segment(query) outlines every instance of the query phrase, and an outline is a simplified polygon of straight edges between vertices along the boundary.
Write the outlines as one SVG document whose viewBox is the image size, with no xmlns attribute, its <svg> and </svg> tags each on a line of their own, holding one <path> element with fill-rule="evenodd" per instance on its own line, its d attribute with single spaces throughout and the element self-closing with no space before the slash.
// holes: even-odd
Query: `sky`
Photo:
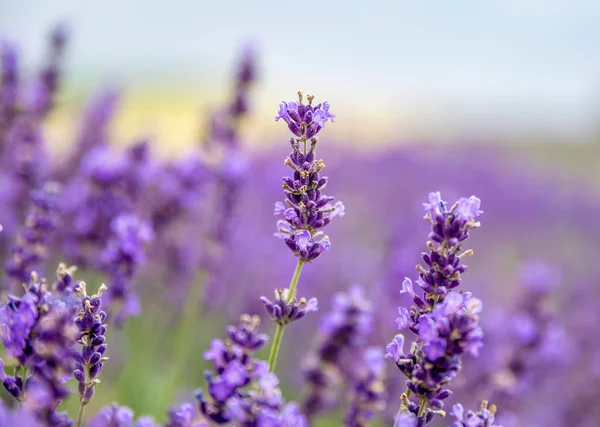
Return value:
<svg viewBox="0 0 600 427">
<path fill-rule="evenodd" d="M 358 126 L 366 120 L 365 127 L 385 128 L 390 136 L 406 134 L 490 135 L 539 134 L 577 139 L 597 134 L 600 109 L 600 2 L 584 0 L 390 1 L 329 1 L 305 0 L 301 2 L 263 1 L 144 0 L 88 2 L 76 1 L 0 0 L 0 35 L 19 44 L 32 63 L 41 57 L 46 33 L 53 23 L 65 19 L 71 24 L 73 39 L 68 58 L 69 74 L 73 81 L 117 80 L 131 86 L 143 81 L 160 85 L 202 81 L 225 86 L 238 47 L 249 40 L 256 44 L 261 54 L 262 81 L 260 106 L 276 105 L 283 98 L 291 98 L 299 88 L 327 98 Z"/>
</svg>

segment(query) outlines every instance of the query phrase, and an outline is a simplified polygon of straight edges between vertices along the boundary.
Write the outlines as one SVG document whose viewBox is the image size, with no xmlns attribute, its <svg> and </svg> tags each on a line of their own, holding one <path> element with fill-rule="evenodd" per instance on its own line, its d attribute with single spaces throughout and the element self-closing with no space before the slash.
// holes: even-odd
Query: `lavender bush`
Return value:
<svg viewBox="0 0 600 427">
<path fill-rule="evenodd" d="M 473 149 L 448 152 L 430 147 L 363 153 L 320 139 L 327 123 L 336 119 L 328 104 L 299 92 L 297 101 L 281 102 L 275 120 L 286 123 L 292 151 L 280 166 L 286 144 L 275 144 L 270 153 L 248 155 L 243 148 L 244 121 L 251 113 L 251 89 L 258 77 L 257 51 L 249 45 L 242 50 L 230 100 L 210 114 L 208 131 L 191 153 L 168 161 L 154 154 L 151 141 L 140 137 L 123 149 L 112 144 L 110 129 L 121 94 L 112 88 L 99 92 L 84 111 L 70 151 L 56 158 L 47 154 L 46 121 L 60 105 L 61 61 L 66 52 L 67 28 L 59 25 L 50 35 L 48 57 L 38 73 L 24 73 L 19 47 L 4 41 L 1 46 L 0 83 L 0 225 L 0 253 L 3 263 L 0 319 L 2 400 L 0 406 L 0 425 L 47 426 L 204 426 L 215 425 L 300 427 L 309 425 L 482 426 L 595 426 L 600 415 L 594 403 L 600 392 L 600 342 L 588 329 L 599 322 L 597 280 L 592 268 L 599 231 L 580 219 L 582 211 L 593 218 L 600 213 L 600 199 L 584 185 L 557 192 L 556 178 L 537 175 L 524 163 L 505 172 L 510 156 Z M 418 222 L 420 200 L 432 187 L 459 201 L 449 206 L 436 191 L 424 205 L 427 228 Z M 479 257 L 469 270 L 463 261 L 475 252 L 464 248 L 467 238 Z M 485 203 L 485 227 L 480 228 L 481 203 L 472 193 L 480 195 Z M 345 205 L 324 193 L 325 187 L 345 200 Z M 317 146 L 334 181 L 323 175 L 325 164 L 316 153 Z M 272 201 L 278 225 L 273 239 Z M 218 331 L 232 320 L 224 339 Z M 416 281 L 408 279 L 418 261 Z M 335 248 L 324 230 L 335 237 Z M 426 251 L 419 256 L 426 235 Z"/>
</svg>

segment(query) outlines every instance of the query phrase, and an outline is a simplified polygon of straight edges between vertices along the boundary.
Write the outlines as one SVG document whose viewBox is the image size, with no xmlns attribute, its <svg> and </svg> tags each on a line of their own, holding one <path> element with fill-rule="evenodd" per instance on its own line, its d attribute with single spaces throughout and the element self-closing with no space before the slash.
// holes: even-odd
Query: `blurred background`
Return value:
<svg viewBox="0 0 600 427">
<path fill-rule="evenodd" d="M 592 0 L 510 1 L 477 2 L 460 0 L 451 7 L 441 1 L 420 2 L 388 1 L 352 5 L 339 1 L 308 1 L 295 8 L 275 0 L 250 3 L 234 1 L 210 2 L 182 0 L 176 6 L 162 1 L 106 1 L 99 4 L 85 4 L 72 0 L 49 2 L 3 0 L 1 7 L 0 31 L 24 49 L 26 65 L 39 63 L 44 50 L 44 37 L 50 25 L 60 20 L 70 22 L 73 37 L 66 60 L 67 82 L 63 100 L 76 106 L 85 92 L 106 83 L 125 88 L 128 96 L 116 126 L 124 137 L 143 128 L 168 146 L 189 144 L 193 138 L 198 114 L 220 100 L 226 92 L 236 49 L 246 42 L 255 43 L 260 53 L 261 78 L 254 102 L 255 110 L 248 135 L 249 144 L 268 144 L 269 138 L 282 133 L 270 122 L 278 102 L 301 89 L 325 97 L 337 106 L 340 122 L 329 133 L 346 143 L 369 148 L 384 141 L 431 141 L 450 143 L 474 141 L 481 144 L 501 144 L 588 145 L 597 140 L 600 105 L 600 58 L 594 45 L 599 35 L 600 6 Z M 68 113 L 55 118 L 68 120 Z"/>
<path fill-rule="evenodd" d="M 600 378 L 600 347 L 589 331 L 599 320 L 594 307 L 600 297 L 596 272 L 600 183 L 600 3 L 589 0 L 422 1 L 349 2 L 308 0 L 298 3 L 275 1 L 165 1 L 41 2 L 33 0 L 0 0 L 0 37 L 18 46 L 25 76 L 33 76 L 46 57 L 49 31 L 58 22 L 68 23 L 69 35 L 57 104 L 43 127 L 55 163 L 74 146 L 81 133 L 82 112 L 94 93 L 113 87 L 123 94 L 110 126 L 110 145 L 124 148 L 145 137 L 158 158 L 176 159 L 186 155 L 210 131 L 211 115 L 230 100 L 241 50 L 250 45 L 257 54 L 257 79 L 250 96 L 250 112 L 240 123 L 241 146 L 249 161 L 230 226 L 232 246 L 226 249 L 227 271 L 219 271 L 218 286 L 203 284 L 203 309 L 192 315 L 194 338 L 188 348 L 173 331 L 189 284 L 157 283 L 150 268 L 140 272 L 136 283 L 142 299 L 142 314 L 111 334 L 111 360 L 89 413 L 115 400 L 163 420 L 165 407 L 188 398 L 192 389 L 202 385 L 203 353 L 211 337 L 222 336 L 223 327 L 245 311 L 264 314 L 257 298 L 287 284 L 295 261 L 281 242 L 274 238 L 273 202 L 282 199 L 280 178 L 288 173 L 282 163 L 289 150 L 289 130 L 273 120 L 281 100 L 294 100 L 299 89 L 328 101 L 338 118 L 321 132 L 319 149 L 331 181 L 327 191 L 346 203 L 347 216 L 328 229 L 333 249 L 305 270 L 300 294 L 319 297 L 322 313 L 331 307 L 332 294 L 358 282 L 364 285 L 376 311 L 370 343 L 384 346 L 395 335 L 395 320 L 402 278 L 413 273 L 428 231 L 420 208 L 429 191 L 441 190 L 449 202 L 475 193 L 483 200 L 484 226 L 470 241 L 475 253 L 465 285 L 485 301 L 484 329 L 492 339 L 480 362 L 471 362 L 473 376 L 466 376 L 456 395 L 475 406 L 477 398 L 464 392 L 495 364 L 505 363 L 511 348 L 511 322 L 519 317 L 508 312 L 520 298 L 522 270 L 533 261 L 561 271 L 547 305 L 558 325 L 547 345 L 568 356 L 557 362 L 555 352 L 546 362 L 556 370 L 555 378 L 535 380 L 519 403 L 509 399 L 511 416 L 504 425 L 595 427 L 599 415 L 586 404 L 600 397 L 598 387 L 556 404 L 552 389 L 580 390 L 592 371 Z M 315 343 L 311 327 L 319 323 L 318 315 L 286 334 L 282 379 L 285 396 L 301 400 L 303 387 L 301 365 L 303 355 L 292 350 L 290 342 Z M 185 251 L 203 253 L 193 235 L 177 243 Z M 183 363 L 189 370 L 174 381 L 166 366 Z M 151 248 L 150 258 L 162 261 L 171 246 Z M 398 383 L 390 382 L 390 406 L 397 406 Z M 105 277 L 84 268 L 81 275 L 97 283 Z M 185 279 L 207 280 L 194 266 Z M 340 411 L 322 425 L 337 425 Z M 183 359 L 172 352 L 184 348 Z M 162 299 L 164 290 L 173 298 Z"/>
</svg>

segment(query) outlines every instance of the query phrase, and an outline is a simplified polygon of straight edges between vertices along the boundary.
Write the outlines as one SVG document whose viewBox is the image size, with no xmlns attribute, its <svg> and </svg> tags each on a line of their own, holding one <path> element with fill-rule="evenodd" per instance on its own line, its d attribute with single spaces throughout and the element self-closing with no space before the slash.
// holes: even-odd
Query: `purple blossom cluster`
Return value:
<svg viewBox="0 0 600 427">
<path fill-rule="evenodd" d="M 332 203 L 335 198 L 322 194 L 329 178 L 319 175 L 325 166 L 322 160 L 316 158 L 315 150 L 319 141 L 316 135 L 324 126 L 327 121 L 336 117 L 329 110 L 329 103 L 313 105 L 314 96 L 307 96 L 308 105 L 303 104 L 303 94 L 298 92 L 299 102 L 282 103 L 276 120 L 283 119 L 295 136 L 289 140 L 293 150 L 284 163 L 293 170 L 293 177 L 284 177 L 283 187 L 286 198 L 285 203 L 277 202 L 274 211 L 275 215 L 281 215 L 285 218 L 277 222 L 278 230 L 275 236 L 281 238 L 301 261 L 306 262 L 313 260 L 331 247 L 329 239 L 321 230 L 336 217 L 345 215 L 344 206 L 341 202 Z"/>
<path fill-rule="evenodd" d="M 299 411 L 297 405 L 292 402 L 285 404 L 278 388 L 279 381 L 274 373 L 269 372 L 267 363 L 254 358 L 253 354 L 266 344 L 268 336 L 258 333 L 259 317 L 242 315 L 239 326 L 229 326 L 227 330 L 228 340 L 213 339 L 211 347 L 204 355 L 205 359 L 211 361 L 214 366 L 214 373 L 208 372 L 205 375 L 207 383 L 206 394 L 199 390 L 197 394 L 200 409 L 205 418 L 216 424 L 238 423 L 242 425 L 300 426 L 307 425 L 305 418 Z"/>
<path fill-rule="evenodd" d="M 96 294 L 88 296 L 85 282 L 80 282 L 77 286 L 76 290 L 81 300 L 81 307 L 74 322 L 78 329 L 79 335 L 78 342 L 82 344 L 81 351 L 76 354 L 75 358 L 76 362 L 74 376 L 78 383 L 78 391 L 82 407 L 86 405 L 92 400 L 96 386 L 99 382 L 98 377 L 102 370 L 104 362 L 109 359 L 104 355 L 107 349 L 105 334 L 107 326 L 104 322 L 107 316 L 105 312 L 101 310 L 102 306 L 101 296 L 107 290 L 106 286 L 101 285 Z"/>
<path fill-rule="evenodd" d="M 43 189 L 33 191 L 31 197 L 31 204 L 24 219 L 24 223 L 17 235 L 15 243 L 12 248 L 9 259 L 5 261 L 4 266 L 6 273 L 11 279 L 13 289 L 28 282 L 33 271 L 39 271 L 47 257 L 48 247 L 53 234 L 57 228 L 59 219 L 58 194 L 58 187 L 53 183 L 48 183 Z"/>
<path fill-rule="evenodd" d="M 457 420 L 452 425 L 452 427 L 499 427 L 498 425 L 494 424 L 496 409 L 495 405 L 491 405 L 488 409 L 488 402 L 482 401 L 480 410 L 477 413 L 470 410 L 465 414 L 464 407 L 460 404 L 454 405 L 450 414 Z"/>
<path fill-rule="evenodd" d="M 318 300 L 314 298 L 307 299 L 303 297 L 298 300 L 294 297 L 289 300 L 289 290 L 275 289 L 275 298 L 272 302 L 265 297 L 261 297 L 260 300 L 264 305 L 268 313 L 276 324 L 285 325 L 303 318 L 308 313 L 318 311 Z"/>
<path fill-rule="evenodd" d="M 347 388 L 349 405 L 344 425 L 351 426 L 364 425 L 373 419 L 375 414 L 385 406 L 385 393 L 383 382 L 385 376 L 383 352 L 380 348 L 366 346 L 367 338 L 372 331 L 373 307 L 365 297 L 363 288 L 354 285 L 347 293 L 339 293 L 334 297 L 332 309 L 322 318 L 319 330 L 320 334 L 318 345 L 313 354 L 305 361 L 304 376 L 308 391 L 304 399 L 303 406 L 304 411 L 311 420 L 320 414 L 335 408 L 339 403 L 340 388 L 342 384 Z"/>
<path fill-rule="evenodd" d="M 32 272 L 30 283 L 25 288 L 25 293 L 20 297 L 10 295 L 8 302 L 0 308 L 0 335 L 8 356 L 16 360 L 14 377 L 4 374 L 4 362 L 2 362 L 2 380 L 5 388 L 13 397 L 36 407 L 38 418 L 47 425 L 56 426 L 70 426 L 67 415 L 55 412 L 57 405 L 71 393 L 65 382 L 73 375 L 73 352 L 77 331 L 73 319 L 77 310 L 71 296 L 53 292 L 45 281 Z"/>
<path fill-rule="evenodd" d="M 376 347 L 369 347 L 364 350 L 362 354 L 358 354 L 349 371 L 349 376 L 351 387 L 348 393 L 348 409 L 344 421 L 345 425 L 351 427 L 358 427 L 366 425 L 373 421 L 381 411 L 385 409 L 386 405 L 387 395 L 384 382 L 385 380 L 385 371 L 384 354 L 383 349 Z"/>
<path fill-rule="evenodd" d="M 154 239 L 154 233 L 149 223 L 132 214 L 122 214 L 115 218 L 111 224 L 113 236 L 108 242 L 102 254 L 105 265 L 105 271 L 110 274 L 110 285 L 106 294 L 107 300 L 114 314 L 116 323 L 121 325 L 128 316 L 139 314 L 140 310 L 139 300 L 131 288 L 131 282 L 137 269 L 145 260 L 145 246 Z"/>
<path fill-rule="evenodd" d="M 152 417 L 143 416 L 139 418 L 134 422 L 134 412 L 130 408 L 112 404 L 101 409 L 89 422 L 89 427 L 157 427 L 159 426 Z"/>
<path fill-rule="evenodd" d="M 427 268 L 418 264 L 419 277 L 417 284 L 422 292 L 422 297 L 414 291 L 412 281 L 406 277 L 403 283 L 401 293 L 408 293 L 414 304 L 409 312 L 405 307 L 399 308 L 399 316 L 396 321 L 399 329 L 408 329 L 418 337 L 408 352 L 403 351 L 405 336 L 399 333 L 387 347 L 386 357 L 391 358 L 399 369 L 407 378 L 407 391 L 402 396 L 401 412 L 408 412 L 417 417 L 417 425 L 421 426 L 430 423 L 435 415 L 445 416 L 443 401 L 452 395 L 447 385 L 455 378 L 461 367 L 462 354 L 478 355 L 483 343 L 483 333 L 479 324 L 482 303 L 469 292 L 459 292 L 455 290 L 461 284 L 461 276 L 468 268 L 461 263 L 461 258 L 473 251 L 462 252 L 461 242 L 467 239 L 471 230 L 480 226 L 475 220 L 481 213 L 479 199 L 473 196 L 461 199 L 449 208 L 438 193 L 429 193 L 429 202 L 423 204 L 426 211 L 426 218 L 432 227 L 427 244 L 430 252 L 421 254 Z M 415 403 L 410 398 L 411 394 L 415 396 L 419 403 Z"/>
</svg>

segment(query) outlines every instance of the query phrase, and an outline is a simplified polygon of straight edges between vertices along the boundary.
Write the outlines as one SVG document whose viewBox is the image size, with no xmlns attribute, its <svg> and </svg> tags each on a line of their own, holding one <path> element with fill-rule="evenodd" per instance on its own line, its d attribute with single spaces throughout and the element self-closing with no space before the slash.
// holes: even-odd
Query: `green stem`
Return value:
<svg viewBox="0 0 600 427">
<path fill-rule="evenodd" d="M 81 427 L 83 419 L 83 415 L 85 406 L 85 403 L 81 402 L 80 405 L 78 413 L 77 422 L 76 427 Z"/>
<path fill-rule="evenodd" d="M 424 415 L 426 407 L 426 403 L 427 403 L 426 399 L 423 396 L 421 399 L 418 415 L 420 417 Z"/>
<path fill-rule="evenodd" d="M 284 325 L 278 323 L 275 333 L 271 350 L 269 357 L 269 369 L 271 372 L 274 371 L 280 348 L 284 330 Z"/>
<path fill-rule="evenodd" d="M 269 369 L 272 373 L 275 369 L 285 326 L 284 324 L 278 324 L 274 337 L 269 357 Z M 288 291 L 287 303 L 290 303 L 292 299 L 296 297 L 296 290 L 299 279 L 304 262 L 299 259 L 292 277 Z"/>
<path fill-rule="evenodd" d="M 202 284 L 204 280 L 204 274 L 199 274 L 191 285 L 190 291 L 185 301 L 178 324 L 177 330 L 174 338 L 174 345 L 172 371 L 169 377 L 168 392 L 173 392 L 180 382 L 194 343 L 193 336 L 193 330 L 197 327 L 196 323 L 200 307 Z"/>
</svg>

